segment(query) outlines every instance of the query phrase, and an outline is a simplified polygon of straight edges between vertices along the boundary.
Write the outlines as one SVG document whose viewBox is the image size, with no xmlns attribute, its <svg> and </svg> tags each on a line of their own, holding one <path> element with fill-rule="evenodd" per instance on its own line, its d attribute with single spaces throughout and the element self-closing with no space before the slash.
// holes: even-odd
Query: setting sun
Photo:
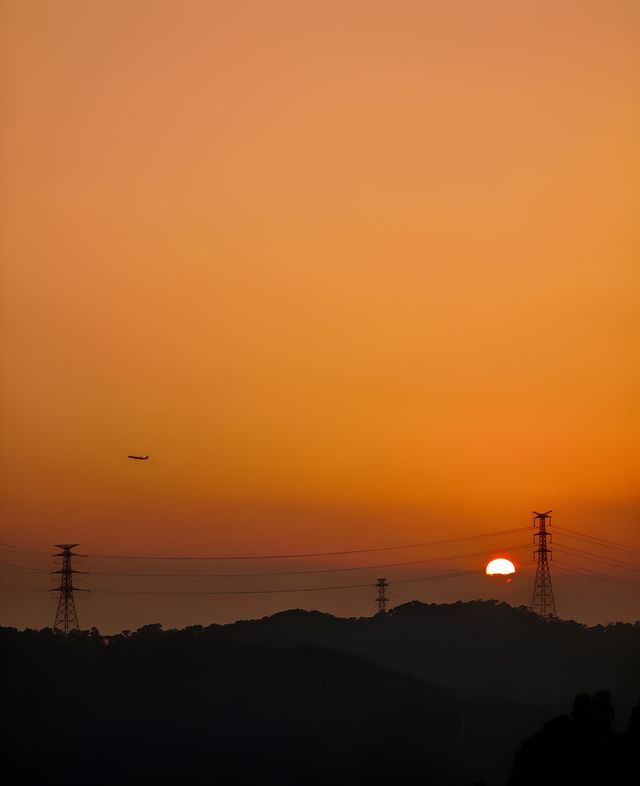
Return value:
<svg viewBox="0 0 640 786">
<path fill-rule="evenodd" d="M 494 575 L 507 575 L 515 573 L 516 569 L 514 563 L 507 559 L 503 558 L 498 558 L 490 561 L 486 567 L 486 574 L 491 576 Z"/>
</svg>

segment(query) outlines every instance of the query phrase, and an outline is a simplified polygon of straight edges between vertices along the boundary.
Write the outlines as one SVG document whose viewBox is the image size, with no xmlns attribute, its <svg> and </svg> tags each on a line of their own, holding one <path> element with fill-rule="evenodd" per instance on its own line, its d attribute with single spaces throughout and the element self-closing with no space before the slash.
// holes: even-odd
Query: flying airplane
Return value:
<svg viewBox="0 0 640 786">
<path fill-rule="evenodd" d="M 149 455 L 143 456 L 132 455 L 128 455 L 128 458 L 136 460 L 145 460 L 149 459 Z"/>
</svg>

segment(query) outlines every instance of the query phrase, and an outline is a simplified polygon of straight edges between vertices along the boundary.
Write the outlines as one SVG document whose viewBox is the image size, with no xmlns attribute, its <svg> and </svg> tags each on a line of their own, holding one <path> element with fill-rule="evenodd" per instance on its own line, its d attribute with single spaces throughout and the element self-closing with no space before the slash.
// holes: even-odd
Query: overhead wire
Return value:
<svg viewBox="0 0 640 786">
<path fill-rule="evenodd" d="M 640 565 L 635 564 L 624 561 L 606 557 L 600 557 L 590 552 L 565 545 L 561 546 L 555 545 L 553 551 L 561 553 L 565 553 L 574 557 L 586 559 L 593 562 L 605 564 L 609 566 L 632 571 L 640 573 Z"/>
<path fill-rule="evenodd" d="M 230 555 L 152 555 L 106 554 L 99 553 L 77 556 L 87 556 L 97 559 L 163 560 L 253 560 L 286 559 L 350 555 L 443 545 L 470 540 L 487 538 L 527 531 L 529 526 L 440 540 L 358 549 L 335 551 L 274 554 Z M 640 555 L 640 548 L 614 541 L 601 538 L 554 524 L 554 530 L 578 539 L 610 548 Z M 16 544 L 0 543 L 0 550 L 4 550 L 34 556 L 53 556 L 48 552 L 25 548 Z"/>
<path fill-rule="evenodd" d="M 140 594 L 171 595 L 175 594 L 186 595 L 220 595 L 273 594 L 318 591 L 328 589 L 362 588 L 369 587 L 369 584 L 360 584 L 335 587 L 287 588 L 274 590 L 199 591 L 179 592 L 168 590 L 112 590 L 92 589 L 93 592 L 113 594 Z M 377 570 L 383 567 L 402 567 L 406 565 L 435 563 L 478 556 L 483 556 L 492 552 L 484 551 L 443 557 L 439 557 L 402 563 L 394 563 L 382 565 L 373 565 L 344 568 L 264 574 L 212 574 L 216 577 L 251 577 L 288 575 L 342 572 L 356 570 Z M 474 569 L 469 571 L 460 571 L 453 573 L 447 573 L 440 576 L 424 576 L 394 581 L 394 585 L 455 576 L 467 575 L 478 572 Z M 500 551 L 512 551 L 523 548 L 528 548 L 531 544 L 521 544 Z M 191 575 L 187 574 L 167 574 L 172 576 L 190 578 L 198 576 L 202 578 L 202 574 Z M 337 601 L 338 605 L 349 600 Z M 37 589 L 24 587 L 23 589 Z"/>
<path fill-rule="evenodd" d="M 500 536 L 529 530 L 529 526 L 511 529 L 431 541 L 367 548 L 335 551 L 271 554 L 231 555 L 141 555 L 119 554 L 104 554 L 98 553 L 86 555 L 95 559 L 165 560 L 259 560 L 282 559 L 299 559 L 315 557 L 342 556 L 416 548 L 420 548 L 438 545 L 446 545 L 454 543 Z"/>
<path fill-rule="evenodd" d="M 246 573 L 149 573 L 114 572 L 110 571 L 90 571 L 92 576 L 107 576 L 157 578 L 233 578 L 283 576 L 325 574 L 344 572 L 375 570 L 423 564 L 482 556 L 494 553 L 496 549 L 442 557 L 434 557 L 428 559 L 370 565 L 285 571 Z M 532 547 L 530 543 L 501 548 L 500 552 L 510 552 Z"/>
<path fill-rule="evenodd" d="M 372 584 L 366 583 L 360 584 L 338 585 L 329 586 L 249 590 L 209 590 L 195 591 L 153 590 L 115 590 L 93 589 L 89 592 L 103 594 L 148 595 L 214 596 L 283 594 L 305 592 L 316 592 L 349 589 L 371 588 Z M 458 577 L 477 573 L 476 569 L 450 572 L 442 574 L 431 575 L 397 580 L 393 584 L 402 584 Z M 36 590 L 37 591 L 50 591 L 33 587 L 13 585 L 11 588 Z"/>
<path fill-rule="evenodd" d="M 314 557 L 339 556 L 426 547 L 488 538 L 517 533 L 529 530 L 529 526 L 511 529 L 425 542 L 337 551 L 254 555 L 160 555 L 98 554 L 76 555 L 98 559 L 156 560 L 256 560 L 306 558 Z M 34 551 L 10 544 L 0 543 L 0 548 L 13 552 L 42 556 L 53 556 L 48 552 Z"/>
<path fill-rule="evenodd" d="M 372 553 L 450 544 L 525 531 L 529 526 L 514 529 L 417 543 L 327 552 L 313 552 L 257 555 L 201 556 L 157 555 L 121 555 L 101 554 L 87 555 L 97 559 L 166 560 L 262 560 L 341 556 Z M 393 563 L 307 570 L 253 573 L 193 574 L 157 574 L 93 571 L 92 575 L 161 578 L 240 578 L 322 574 L 395 568 L 483 556 L 492 551 L 488 549 L 480 552 Z M 370 584 L 356 584 L 275 589 L 178 591 L 172 590 L 92 590 L 101 594 L 152 595 L 209 595 L 222 596 L 261 595 L 371 588 Z M 579 548 L 564 544 L 553 547 L 560 553 L 621 569 L 640 571 L 640 566 L 612 557 L 603 557 Z M 639 586 L 619 579 L 607 573 L 560 560 L 554 560 L 561 571 L 614 584 L 639 591 Z M 634 554 L 640 550 L 614 541 L 610 541 L 556 526 L 555 530 L 586 543 Z M 477 569 L 472 569 L 394 580 L 395 585 L 466 576 L 477 573 Z M 0 542 L 0 549 L 14 553 L 32 556 L 51 556 L 51 554 Z M 0 560 L 0 565 L 28 573 L 48 574 L 49 571 Z M 0 581 L 0 587 L 17 591 L 49 592 L 51 590 Z M 507 552 L 530 547 L 532 544 L 520 544 L 500 550 Z M 353 602 L 359 598 L 338 600 L 334 605 Z"/>
<path fill-rule="evenodd" d="M 601 538 L 556 525 L 553 526 L 555 530 L 564 534 L 571 538 L 581 540 L 592 544 L 619 551 L 640 555 L 640 548 L 614 541 Z"/>
<path fill-rule="evenodd" d="M 560 565 L 560 570 L 589 578 L 606 582 L 635 590 L 640 591 L 640 585 L 631 584 L 620 580 L 608 574 L 596 571 L 559 560 L 554 560 L 555 564 Z"/>
<path fill-rule="evenodd" d="M 4 582 L 0 582 L 0 587 L 7 589 L 18 591 L 27 591 L 44 592 L 48 592 L 48 589 L 28 586 L 20 585 L 15 585 L 10 583 Z"/>
<path fill-rule="evenodd" d="M 49 574 L 50 571 L 43 569 L 32 568 L 28 566 L 8 562 L 0 560 L 0 565 L 6 567 L 14 569 L 14 572 L 23 572 L 30 573 Z"/>
<path fill-rule="evenodd" d="M 8 551 L 14 553 L 18 553 L 30 555 L 41 556 L 51 556 L 49 552 L 38 551 L 25 548 L 11 544 L 4 543 L 0 543 L 0 550 Z"/>
</svg>

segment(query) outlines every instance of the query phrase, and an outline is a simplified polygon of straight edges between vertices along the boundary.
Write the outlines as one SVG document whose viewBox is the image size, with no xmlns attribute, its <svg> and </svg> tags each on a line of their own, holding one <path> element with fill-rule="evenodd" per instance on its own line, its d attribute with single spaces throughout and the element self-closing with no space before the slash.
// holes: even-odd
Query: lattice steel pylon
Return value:
<svg viewBox="0 0 640 786">
<path fill-rule="evenodd" d="M 537 547 L 533 554 L 537 564 L 531 609 L 541 617 L 549 619 L 557 616 L 549 566 L 549 558 L 552 553 L 548 546 L 552 541 L 552 536 L 546 526 L 550 526 L 551 510 L 541 513 L 534 511 L 534 520 L 533 525 L 538 530 L 534 535 L 534 543 Z"/>
<path fill-rule="evenodd" d="M 53 629 L 62 631 L 67 637 L 71 630 L 79 629 L 77 613 L 75 608 L 74 595 L 73 574 L 83 572 L 72 569 L 72 556 L 82 556 L 74 553 L 72 549 L 79 544 L 56 544 L 55 547 L 61 549 L 60 553 L 52 555 L 56 557 L 62 557 L 62 565 L 60 570 L 52 571 L 53 575 L 60 574 L 60 585 L 51 591 L 59 591 L 59 600 Z"/>
<path fill-rule="evenodd" d="M 378 608 L 378 613 L 386 614 L 386 605 L 388 601 L 388 598 L 386 594 L 386 590 L 389 586 L 385 578 L 379 578 L 377 582 L 376 586 L 378 590 L 377 602 Z"/>
</svg>

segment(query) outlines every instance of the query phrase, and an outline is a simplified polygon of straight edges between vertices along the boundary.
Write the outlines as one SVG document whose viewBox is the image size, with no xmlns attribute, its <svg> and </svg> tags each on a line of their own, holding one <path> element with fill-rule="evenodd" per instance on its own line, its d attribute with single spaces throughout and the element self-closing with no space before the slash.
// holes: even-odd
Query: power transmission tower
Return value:
<svg viewBox="0 0 640 786">
<path fill-rule="evenodd" d="M 544 618 L 552 618 L 557 616 L 552 586 L 549 562 L 549 557 L 552 553 L 548 546 L 552 541 L 552 536 L 546 526 L 550 526 L 551 510 L 542 513 L 534 512 L 534 526 L 538 530 L 534 535 L 534 544 L 538 546 L 534 553 L 534 557 L 537 563 L 532 602 L 532 610 Z"/>
<path fill-rule="evenodd" d="M 78 619 L 74 601 L 74 588 L 78 591 L 88 591 L 86 590 L 79 590 L 73 586 L 73 574 L 84 572 L 73 570 L 72 565 L 72 556 L 80 556 L 71 550 L 79 544 L 56 544 L 56 548 L 62 549 L 60 553 L 52 555 L 56 557 L 62 557 L 62 565 L 60 570 L 52 571 L 53 575 L 60 574 L 60 585 L 51 591 L 59 591 L 59 600 L 53 629 L 62 631 L 67 636 L 71 630 L 79 629 Z"/>
<path fill-rule="evenodd" d="M 386 614 L 386 606 L 388 599 L 386 594 L 386 590 L 389 586 L 385 578 L 379 578 L 377 582 L 376 586 L 378 590 L 377 602 L 378 606 L 378 613 Z"/>
</svg>

